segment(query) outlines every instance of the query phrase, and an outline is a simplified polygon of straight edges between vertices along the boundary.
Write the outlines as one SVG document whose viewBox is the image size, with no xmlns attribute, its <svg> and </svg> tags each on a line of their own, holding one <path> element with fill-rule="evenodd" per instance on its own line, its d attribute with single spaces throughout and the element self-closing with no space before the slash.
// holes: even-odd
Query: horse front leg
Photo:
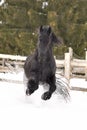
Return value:
<svg viewBox="0 0 87 130">
<path fill-rule="evenodd" d="M 53 93 L 56 89 L 55 80 L 56 82 L 55 75 L 51 76 L 51 77 L 47 79 L 47 82 L 49 85 L 50 86 L 49 91 L 45 92 L 42 96 L 43 101 L 44 100 L 46 100 L 50 99 Z"/>
<path fill-rule="evenodd" d="M 26 95 L 30 95 L 36 90 L 37 90 L 39 85 L 37 84 L 39 84 L 37 80 L 35 79 L 37 78 L 31 77 L 30 77 L 27 84 Z"/>
</svg>

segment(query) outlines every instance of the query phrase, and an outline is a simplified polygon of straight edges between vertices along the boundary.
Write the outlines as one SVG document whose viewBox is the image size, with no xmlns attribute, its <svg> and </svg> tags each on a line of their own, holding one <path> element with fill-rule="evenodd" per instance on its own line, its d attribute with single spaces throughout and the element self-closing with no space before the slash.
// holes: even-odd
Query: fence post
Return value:
<svg viewBox="0 0 87 130">
<path fill-rule="evenodd" d="M 71 61 L 73 57 L 73 50 L 70 46 L 69 48 L 70 57 Z"/>
<path fill-rule="evenodd" d="M 65 77 L 68 81 L 68 84 L 70 88 L 70 82 L 71 70 L 71 57 L 70 53 L 65 53 Z"/>
<path fill-rule="evenodd" d="M 85 55 L 86 62 L 85 71 L 85 79 L 87 82 L 87 52 L 86 50 Z"/>
<path fill-rule="evenodd" d="M 71 67 L 70 62 L 70 54 L 69 53 L 65 53 L 65 79 L 66 77 L 69 81 L 70 77 L 70 72 L 71 68 L 70 65 Z"/>
<path fill-rule="evenodd" d="M 3 57 L 2 61 L 2 65 L 4 68 L 5 64 L 5 59 Z"/>
</svg>

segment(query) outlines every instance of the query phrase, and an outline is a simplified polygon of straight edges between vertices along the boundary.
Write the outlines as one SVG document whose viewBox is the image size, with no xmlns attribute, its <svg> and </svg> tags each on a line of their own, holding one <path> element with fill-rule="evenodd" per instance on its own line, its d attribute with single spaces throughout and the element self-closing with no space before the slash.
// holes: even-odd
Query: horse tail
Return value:
<svg viewBox="0 0 87 130">
<path fill-rule="evenodd" d="M 66 100 L 66 101 L 70 100 L 70 96 L 69 89 L 70 88 L 68 83 L 66 79 L 65 82 L 61 77 L 57 78 L 59 77 L 56 77 L 56 93 Z"/>
</svg>

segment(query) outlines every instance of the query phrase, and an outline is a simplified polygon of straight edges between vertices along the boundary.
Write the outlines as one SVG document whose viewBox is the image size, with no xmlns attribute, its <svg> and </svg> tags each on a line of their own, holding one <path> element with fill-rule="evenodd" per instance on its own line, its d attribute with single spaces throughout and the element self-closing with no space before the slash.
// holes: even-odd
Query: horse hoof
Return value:
<svg viewBox="0 0 87 130">
<path fill-rule="evenodd" d="M 29 96 L 30 94 L 29 93 L 29 89 L 26 89 L 26 95 Z"/>
<path fill-rule="evenodd" d="M 51 98 L 51 93 L 49 92 L 45 92 L 42 96 L 41 98 L 44 100 L 47 100 Z"/>
<path fill-rule="evenodd" d="M 26 95 L 28 96 L 32 94 L 35 90 L 31 89 L 26 89 Z"/>
</svg>

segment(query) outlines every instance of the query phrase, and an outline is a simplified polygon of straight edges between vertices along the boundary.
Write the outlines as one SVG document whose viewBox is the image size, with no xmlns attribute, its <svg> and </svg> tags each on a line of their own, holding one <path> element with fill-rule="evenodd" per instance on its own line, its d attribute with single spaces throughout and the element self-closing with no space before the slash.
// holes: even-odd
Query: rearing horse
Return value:
<svg viewBox="0 0 87 130">
<path fill-rule="evenodd" d="M 37 91 L 40 82 L 49 84 L 49 90 L 42 95 L 42 99 L 45 100 L 51 99 L 50 98 L 52 94 L 56 89 L 56 80 L 55 76 L 56 68 L 55 60 L 53 54 L 53 50 L 52 52 L 53 47 L 55 44 L 56 43 L 60 44 L 61 42 L 56 36 L 52 30 L 50 26 L 41 26 L 39 30 L 39 34 L 38 39 L 37 47 L 35 51 L 31 57 L 30 56 L 28 57 L 27 58 L 25 62 L 24 69 L 25 74 L 28 80 L 27 84 L 26 95 L 31 95 L 36 89 Z"/>
</svg>

